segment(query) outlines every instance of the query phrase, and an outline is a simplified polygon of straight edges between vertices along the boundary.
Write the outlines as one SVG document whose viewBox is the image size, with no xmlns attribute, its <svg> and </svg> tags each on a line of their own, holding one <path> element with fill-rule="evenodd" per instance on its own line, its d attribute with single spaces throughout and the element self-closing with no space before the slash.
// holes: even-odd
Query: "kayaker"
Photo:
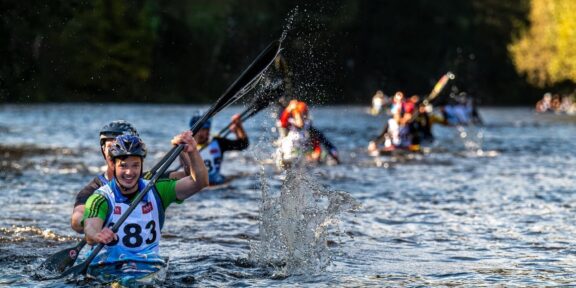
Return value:
<svg viewBox="0 0 576 288">
<path fill-rule="evenodd" d="M 369 142 L 368 151 L 373 155 L 377 155 L 381 152 L 390 152 L 399 149 L 404 149 L 412 151 L 418 151 L 420 148 L 419 143 L 419 139 L 414 139 L 415 133 L 413 123 L 416 111 L 420 98 L 418 95 L 413 95 L 405 101 L 404 98 L 404 93 L 400 91 L 395 93 L 393 105 L 391 112 L 393 113 L 391 117 L 387 122 L 381 134 Z M 383 148 L 378 147 L 381 143 L 385 144 Z"/>
<path fill-rule="evenodd" d="M 379 115 L 383 107 L 383 106 L 387 104 L 386 102 L 387 97 L 383 92 L 382 90 L 377 90 L 375 94 L 372 98 L 372 105 L 370 109 L 370 114 L 375 115 L 373 116 Z"/>
<path fill-rule="evenodd" d="M 208 173 L 198 151 L 197 146 L 191 131 L 186 131 L 172 138 L 172 145 L 186 144 L 181 156 L 189 160 L 189 176 L 176 180 L 172 179 L 158 180 L 150 191 L 149 190 L 136 208 L 129 215 L 120 227 L 116 235 L 110 228 L 123 214 L 128 208 L 132 199 L 147 185 L 147 180 L 142 179 L 143 171 L 143 161 L 147 154 L 145 145 L 139 137 L 131 135 L 119 135 L 108 151 L 113 167 L 113 179 L 99 189 L 87 199 L 83 222 L 86 240 L 88 244 L 94 245 L 100 243 L 106 244 L 102 250 L 91 263 L 91 266 L 98 264 L 117 263 L 127 261 L 154 262 L 162 262 L 159 253 L 159 243 L 164 220 L 165 210 L 174 202 L 179 203 L 198 192 L 208 185 Z"/>
<path fill-rule="evenodd" d="M 122 135 L 126 135 L 139 136 L 138 132 L 132 124 L 123 120 L 115 120 L 103 126 L 99 131 L 100 145 L 100 149 L 103 157 L 106 162 L 106 171 L 103 173 L 95 177 L 84 187 L 77 193 L 71 218 L 71 225 L 72 229 L 79 233 L 83 233 L 83 228 L 81 223 L 84 213 L 86 200 L 99 188 L 104 185 L 106 185 L 113 176 L 113 166 L 112 162 L 108 161 L 108 149 L 114 141 L 117 136 Z"/>
<path fill-rule="evenodd" d="M 305 102 L 294 99 L 290 101 L 281 114 L 277 125 L 287 133 L 279 138 L 279 146 L 277 150 L 277 166 L 281 168 L 297 159 L 301 156 L 305 156 L 307 161 L 312 162 L 319 162 L 322 158 L 322 146 L 324 146 L 328 152 L 334 159 L 337 163 L 339 162 L 337 149 L 321 132 L 313 127 L 309 112 L 308 106 Z"/>
<path fill-rule="evenodd" d="M 430 115 L 427 110 L 427 106 L 423 103 L 418 103 L 418 111 L 410 124 L 412 132 L 412 144 L 415 150 L 419 150 L 421 144 L 429 144 L 434 141 L 434 137 L 432 133 L 432 119 Z"/>
<path fill-rule="evenodd" d="M 198 149 L 207 146 L 200 153 L 208 170 L 210 185 L 218 185 L 223 183 L 227 180 L 220 172 L 225 152 L 235 150 L 241 151 L 247 149 L 249 145 L 249 141 L 248 136 L 243 127 L 240 115 L 233 115 L 230 127 L 230 131 L 236 135 L 236 139 L 235 140 L 219 137 L 210 137 L 211 121 L 206 121 L 201 129 L 194 136 L 195 140 L 198 145 Z M 192 117 L 189 124 L 191 128 L 201 117 L 199 113 Z M 175 177 L 181 176 L 177 174 L 171 174 Z M 184 171 L 180 171 L 176 173 L 184 173 Z"/>
<path fill-rule="evenodd" d="M 399 135 L 401 115 L 404 104 L 404 93 L 401 91 L 397 91 L 394 95 L 391 106 L 390 111 L 390 118 L 386 122 L 382 131 L 380 135 L 370 141 L 368 147 L 368 151 L 373 155 L 379 154 L 380 148 L 379 149 L 380 144 L 384 144 L 383 150 L 387 151 L 390 150 L 394 150 L 394 148 L 400 144 L 400 139 Z"/>
</svg>

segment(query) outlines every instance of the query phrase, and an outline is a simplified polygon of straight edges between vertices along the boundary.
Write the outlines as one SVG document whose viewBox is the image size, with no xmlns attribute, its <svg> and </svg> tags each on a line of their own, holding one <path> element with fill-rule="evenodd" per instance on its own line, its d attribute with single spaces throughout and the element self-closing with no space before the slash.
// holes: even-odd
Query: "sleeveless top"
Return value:
<svg viewBox="0 0 576 288">
<path fill-rule="evenodd" d="M 220 142 L 214 139 L 208 143 L 206 148 L 204 148 L 200 153 L 203 160 L 208 171 L 209 181 L 211 185 L 224 183 L 224 177 L 220 173 L 221 165 L 223 158 L 223 153 L 219 143 Z"/>
<path fill-rule="evenodd" d="M 111 263 L 122 261 L 163 262 L 159 256 L 159 243 L 161 236 L 161 231 L 164 220 L 164 210 L 160 196 L 153 186 L 143 198 L 138 205 L 119 228 L 117 233 L 118 239 L 104 246 L 91 265 Z M 95 192 L 105 197 L 108 203 L 109 211 L 104 225 L 111 228 L 120 218 L 130 205 L 130 200 L 121 193 L 115 179 Z M 138 191 L 142 191 L 149 181 L 140 179 Z"/>
</svg>

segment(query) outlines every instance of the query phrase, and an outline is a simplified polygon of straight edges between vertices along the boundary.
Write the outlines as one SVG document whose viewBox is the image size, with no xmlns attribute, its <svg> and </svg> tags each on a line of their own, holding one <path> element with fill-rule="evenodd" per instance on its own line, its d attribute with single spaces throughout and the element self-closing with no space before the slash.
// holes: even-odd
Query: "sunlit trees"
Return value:
<svg viewBox="0 0 576 288">
<path fill-rule="evenodd" d="M 439 76 L 449 70 L 457 74 L 457 87 L 491 104 L 531 103 L 541 92 L 529 86 L 517 70 L 539 86 L 575 79 L 576 51 L 575 18 L 576 0 L 481 0 L 459 1 L 443 0 L 375 1 L 335 0 L 326 1 L 186 0 L 164 1 L 146 0 L 124 1 L 103 0 L 85 1 L 52 0 L 48 1 L 0 1 L 0 97 L 3 102 L 117 101 L 122 102 L 207 102 L 218 96 L 259 51 L 272 40 L 287 32 L 283 54 L 292 72 L 294 91 L 300 98 L 309 95 L 326 103 L 365 102 L 377 88 L 390 93 L 399 88 L 409 93 L 428 93 Z M 518 28 L 525 28 L 523 35 L 516 32 Z M 531 8 L 531 24 L 526 21 Z"/>
<path fill-rule="evenodd" d="M 526 75 L 529 82 L 537 87 L 544 87 L 560 83 L 564 81 L 576 82 L 576 1 L 570 0 L 532 0 L 530 14 L 530 26 L 509 48 L 517 70 Z"/>
</svg>

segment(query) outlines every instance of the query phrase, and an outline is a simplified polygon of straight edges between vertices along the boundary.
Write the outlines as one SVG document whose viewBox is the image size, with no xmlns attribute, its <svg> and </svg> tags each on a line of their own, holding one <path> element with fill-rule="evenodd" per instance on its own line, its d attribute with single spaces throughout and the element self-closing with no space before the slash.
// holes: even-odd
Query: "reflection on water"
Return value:
<svg viewBox="0 0 576 288">
<path fill-rule="evenodd" d="M 528 109 L 481 109 L 486 127 L 434 127 L 437 140 L 426 153 L 371 157 L 364 152 L 368 140 L 379 132 L 385 119 L 364 114 L 362 107 L 329 107 L 312 109 L 315 124 L 339 147 L 343 165 L 320 166 L 288 175 L 278 174 L 270 160 L 273 122 L 265 112 L 245 124 L 253 143 L 248 152 L 226 154 L 222 172 L 235 178 L 229 185 L 201 192 L 181 205 L 174 205 L 168 210 L 161 248 L 162 254 L 171 258 L 166 286 L 294 285 L 323 286 L 327 284 L 339 286 L 428 286 L 477 285 L 546 286 L 574 284 L 575 265 L 574 240 L 576 233 L 574 180 L 576 176 L 576 118 L 534 114 Z M 187 127 L 188 116 L 199 107 L 163 105 L 123 105 L 117 110 L 110 105 L 2 105 L 0 109 L 0 234 L 0 285 L 25 286 L 76 285 L 60 281 L 38 281 L 29 277 L 46 256 L 76 244 L 79 238 L 68 226 L 75 193 L 98 172 L 103 164 L 98 147 L 98 129 L 111 119 L 126 119 L 136 126 L 151 151 L 145 165 L 148 169 L 168 150 L 170 137 Z M 326 209 L 333 198 L 339 195 L 337 191 L 346 191 L 363 206 L 353 213 L 325 214 L 321 212 L 348 210 L 346 205 L 334 210 Z M 219 131 L 242 106 L 222 111 L 213 121 L 214 131 Z M 337 225 L 322 226 L 335 217 L 339 220 Z"/>
</svg>

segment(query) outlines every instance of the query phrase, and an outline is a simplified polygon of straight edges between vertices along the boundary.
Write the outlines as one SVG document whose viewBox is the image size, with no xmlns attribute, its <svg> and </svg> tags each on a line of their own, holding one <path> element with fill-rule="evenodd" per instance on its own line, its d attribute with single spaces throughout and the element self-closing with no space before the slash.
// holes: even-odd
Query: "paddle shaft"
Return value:
<svg viewBox="0 0 576 288">
<path fill-rule="evenodd" d="M 243 96 L 255 86 L 254 84 L 260 80 L 260 76 L 270 65 L 281 51 L 281 43 L 279 40 L 275 40 L 266 47 L 256 58 L 226 90 L 218 99 L 215 105 L 212 106 L 209 111 L 205 113 L 201 119 L 197 121 L 191 129 L 194 135 L 197 133 L 204 122 L 222 109 L 230 105 Z M 151 170 L 149 173 L 154 174 L 170 154 L 174 151 L 175 147 L 173 147 Z"/>
<path fill-rule="evenodd" d="M 244 122 L 264 109 L 269 106 L 271 102 L 275 99 L 272 92 L 266 96 L 260 97 L 255 100 L 251 105 L 240 114 L 241 121 Z M 231 132 L 230 129 L 232 122 L 226 126 L 219 131 L 217 135 L 222 137 L 226 137 Z"/>
<path fill-rule="evenodd" d="M 241 113 L 240 116 L 242 122 L 244 122 L 265 108 L 269 106 L 270 102 L 271 101 L 266 101 L 262 103 L 262 99 L 257 99 L 254 104 L 253 104 L 248 108 Z M 216 137 L 222 137 L 224 138 L 228 136 L 231 132 L 230 127 L 233 123 L 231 121 L 228 125 L 223 128 L 218 132 Z M 199 151 L 201 151 L 207 147 L 209 145 L 205 145 L 201 147 Z"/>
<path fill-rule="evenodd" d="M 449 81 L 455 78 L 455 76 L 452 72 L 448 72 L 442 76 L 434 86 L 432 91 L 431 92 L 423 101 L 424 104 L 428 104 L 429 102 L 433 100 L 442 92 L 446 85 Z"/>
<path fill-rule="evenodd" d="M 259 110 L 255 111 L 252 107 L 250 107 L 241 114 L 240 113 L 240 118 L 243 123 L 258 112 L 261 110 Z M 229 135 L 231 133 L 230 126 L 234 123 L 230 122 L 229 124 L 218 132 L 217 136 L 221 137 L 225 137 Z"/>
<path fill-rule="evenodd" d="M 443 75 L 435 85 L 432 91 L 431 92 L 422 102 L 424 105 L 428 105 L 432 101 L 441 93 L 446 86 L 449 81 L 455 78 L 455 75 L 451 72 L 447 72 L 447 73 Z M 412 122 L 419 116 L 418 107 L 416 106 L 411 118 L 408 122 L 408 123 Z"/>
</svg>

